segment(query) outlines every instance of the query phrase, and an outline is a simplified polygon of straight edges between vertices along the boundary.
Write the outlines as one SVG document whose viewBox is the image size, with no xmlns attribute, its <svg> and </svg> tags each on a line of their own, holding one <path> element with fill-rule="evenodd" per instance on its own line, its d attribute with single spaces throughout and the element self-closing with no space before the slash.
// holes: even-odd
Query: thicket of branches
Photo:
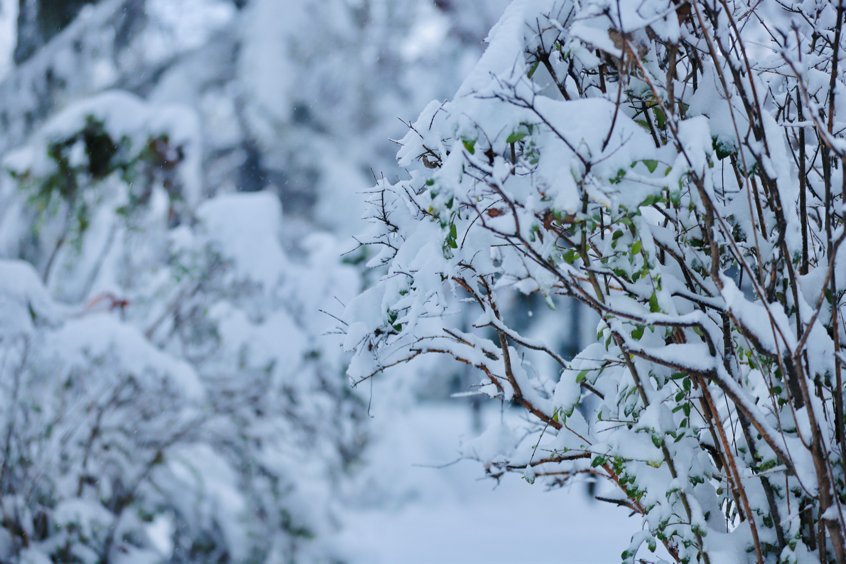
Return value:
<svg viewBox="0 0 846 564">
<path fill-rule="evenodd" d="M 592 476 L 615 485 L 617 494 L 606 499 L 642 517 L 643 528 L 622 555 L 629 562 L 660 544 L 679 561 L 845 561 L 844 474 L 843 340 L 845 162 L 842 2 L 758 0 L 516 1 L 490 34 L 487 52 L 451 101 L 429 104 L 403 140 L 398 160 L 410 173 L 405 181 L 380 183 L 373 193 L 372 232 L 362 243 L 378 251 L 370 263 L 386 269 L 382 279 L 347 308 L 347 346 L 357 352 L 349 373 L 356 383 L 424 354 L 440 354 L 480 370 L 482 391 L 524 409 L 532 425 L 528 435 L 493 430 L 496 447 L 482 462 L 493 477 L 513 470 L 557 486 L 577 476 Z M 550 345 L 557 337 L 527 339 L 516 331 L 501 303 L 517 292 L 542 294 L 552 309 L 562 296 L 573 297 L 601 315 L 596 342 L 568 361 Z M 474 329 L 462 332 L 457 311 L 477 311 Z M 550 372 L 531 359 L 546 356 L 559 366 Z"/>
<path fill-rule="evenodd" d="M 364 406 L 342 381 L 343 355 L 321 354 L 317 338 L 323 331 L 315 312 L 330 288 L 357 283 L 356 272 L 337 262 L 331 237 L 317 233 L 307 240 L 310 254 L 295 259 L 281 247 L 282 206 L 272 193 L 226 194 L 202 200 L 198 180 L 200 138 L 194 113 L 182 106 L 150 105 L 125 92 L 107 92 L 71 106 L 35 133 L 28 144 L 3 159 L 7 174 L 0 179 L 0 248 L 11 257 L 0 260 L 0 560 L 32 562 L 290 561 L 332 559 L 333 546 L 324 540 L 333 531 L 333 495 L 367 443 L 361 428 Z M 329 430 L 313 424 L 331 413 L 341 421 Z"/>
</svg>

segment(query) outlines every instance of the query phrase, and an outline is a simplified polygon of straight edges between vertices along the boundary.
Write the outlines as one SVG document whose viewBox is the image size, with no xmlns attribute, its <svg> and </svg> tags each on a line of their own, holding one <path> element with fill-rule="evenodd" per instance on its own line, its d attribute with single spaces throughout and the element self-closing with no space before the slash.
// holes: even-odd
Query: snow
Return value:
<svg viewBox="0 0 846 564">
<path fill-rule="evenodd" d="M 751 301 L 745 298 L 734 282 L 728 277 L 723 277 L 724 286 L 722 292 L 726 305 L 744 329 L 768 351 L 772 353 L 792 352 L 796 347 L 797 342 L 789 321 L 782 308 L 779 304 L 771 304 L 765 305 L 757 301 Z"/>
<path fill-rule="evenodd" d="M 287 4 L 273 0 L 258 0 L 251 4 L 247 18 L 243 23 L 249 31 L 240 59 L 241 70 L 249 95 L 271 120 L 282 122 L 286 121 L 291 110 L 291 90 L 296 88 L 295 78 L 289 62 L 290 32 L 297 28 L 304 28 L 309 25 L 304 3 Z"/>
<path fill-rule="evenodd" d="M 278 242 L 281 225 L 281 207 L 277 198 L 271 192 L 261 192 L 253 194 L 223 195 L 206 202 L 196 211 L 207 236 L 226 258 L 237 263 L 240 271 L 253 280 L 260 283 L 266 288 L 272 288 L 283 274 L 287 261 L 285 255 Z"/>
<path fill-rule="evenodd" d="M 0 3 L 0 80 L 2 80 L 12 67 L 14 51 L 16 45 L 17 27 L 18 8 L 19 0 L 2 0 Z"/>
<path fill-rule="evenodd" d="M 172 496 L 187 497 L 179 494 L 178 489 L 180 485 L 189 485 L 199 477 L 200 483 L 200 491 L 206 493 L 197 509 L 189 506 L 200 513 L 200 522 L 217 518 L 218 523 L 222 523 L 223 533 L 229 546 L 233 547 L 233 556 L 237 561 L 247 557 L 246 550 L 249 545 L 245 537 L 248 533 L 241 517 L 245 510 L 245 499 L 235 486 L 237 478 L 231 466 L 221 455 L 205 445 L 191 445 L 177 450 L 172 456 L 170 465 L 173 476 L 165 487 Z M 193 504 L 194 500 L 186 499 L 187 504 Z"/>
<path fill-rule="evenodd" d="M 137 329 L 121 322 L 109 313 L 98 313 L 67 321 L 63 326 L 50 336 L 46 345 L 48 354 L 54 354 L 65 368 L 82 367 L 92 358 L 108 359 L 112 366 L 123 370 L 135 372 L 140 376 L 147 376 L 148 371 L 159 376 L 170 376 L 186 395 L 196 401 L 204 397 L 204 388 L 192 367 L 186 363 L 176 360 L 153 347 Z"/>
<path fill-rule="evenodd" d="M 32 330 L 35 322 L 49 320 L 55 318 L 60 309 L 51 299 L 41 283 L 37 274 L 30 264 L 23 261 L 0 260 L 0 316 L 3 320 L 0 335 L 8 336 L 29 334 Z"/>
<path fill-rule="evenodd" d="M 456 94 L 457 98 L 468 96 L 478 93 L 487 92 L 489 88 L 494 82 L 494 77 L 502 75 L 519 76 L 524 69 L 525 63 L 518 58 L 522 52 L 523 35 L 526 25 L 526 17 L 533 12 L 533 5 L 539 2 L 531 0 L 515 0 L 508 7 L 497 23 L 491 30 L 485 41 L 488 46 L 477 65 L 461 85 Z M 544 4 L 551 4 L 547 0 Z"/>
<path fill-rule="evenodd" d="M 159 23 L 158 33 L 147 38 L 145 44 L 153 52 L 148 54 L 156 57 L 155 50 L 162 50 L 160 56 L 166 56 L 175 50 L 184 50 L 195 49 L 205 43 L 218 30 L 233 19 L 236 11 L 233 3 L 222 0 L 182 0 L 178 3 L 167 0 L 148 0 L 145 7 L 147 14 Z M 171 41 L 167 41 L 157 34 L 166 35 L 168 39 L 176 40 L 176 45 Z"/>
<path fill-rule="evenodd" d="M 218 303 L 209 312 L 209 317 L 218 323 L 219 333 L 224 347 L 238 347 L 238 356 L 246 360 L 241 363 L 251 366 L 262 367 L 277 365 L 287 370 L 296 370 L 307 347 L 306 337 L 287 312 L 282 310 L 273 312 L 258 324 L 251 323 L 248 317 L 243 311 L 231 308 L 226 303 Z"/>
<path fill-rule="evenodd" d="M 0 178 L 0 431 L 5 456 L 0 473 L 0 560 L 61 560 L 65 549 L 81 560 L 139 564 L 171 560 L 350 562 L 596 562 L 635 560 L 668 534 L 680 560 L 751 560 L 753 526 L 773 546 L 778 522 L 766 519 L 775 502 L 790 545 L 762 559 L 831 560 L 805 546 L 796 508 L 807 507 L 812 521 L 839 525 L 840 514 L 814 499 L 830 479 L 842 483 L 834 404 L 840 341 L 832 332 L 846 246 L 829 258 L 829 244 L 843 233 L 842 214 L 825 201 L 819 116 L 846 114 L 841 72 L 834 82 L 837 108 L 827 108 L 834 10 L 828 5 L 806 20 L 767 0 L 758 12 L 743 10 L 736 30 L 722 10 L 712 35 L 722 53 L 711 58 L 698 28 L 673 2 L 362 0 L 106 0 L 86 6 L 75 21 L 18 68 L 12 65 L 17 10 L 34 4 L 0 0 L 0 161 L 9 172 Z M 741 523 L 719 455 L 729 447 L 753 512 Z M 106 175 L 94 171 L 91 118 L 102 124 L 116 148 Z M 599 492 L 642 513 L 588 499 L 584 476 L 605 478 Z M 800 232 L 799 186 L 806 185 L 807 245 Z M 801 130 L 808 147 L 803 177 L 795 150 Z M 731 448 L 713 436 L 717 418 L 730 436 Z M 810 398 L 796 399 L 796 378 L 804 378 Z M 831 186 L 842 185 L 843 167 L 829 168 Z M 808 93 L 804 118 L 792 96 Z M 846 146 L 840 138 L 824 140 L 836 154 Z M 736 45 L 745 45 L 753 60 L 740 61 Z M 572 297 L 596 311 L 584 317 Z M 827 460 L 812 460 L 815 440 Z M 803 274 L 786 276 L 786 260 Z M 751 426 L 737 432 L 741 412 Z M 689 49 L 702 49 L 693 68 Z"/>
<path fill-rule="evenodd" d="M 373 421 L 381 436 L 373 454 L 372 466 L 384 476 L 392 476 L 406 486 L 393 508 L 347 509 L 339 545 L 355 564 L 373 564 L 450 562 L 455 564 L 516 563 L 534 564 L 616 562 L 640 524 L 617 507 L 594 501 L 588 496 L 585 484 L 576 484 L 565 489 L 548 491 L 539 483 L 531 485 L 516 474 L 505 476 L 499 484 L 484 475 L 478 462 L 466 460 L 441 468 L 431 468 L 453 462 L 460 456 L 456 435 L 473 436 L 471 411 L 465 401 L 413 407 L 403 413 L 375 414 Z M 486 424 L 494 424 L 500 415 L 498 409 L 487 409 L 482 413 Z"/>
</svg>

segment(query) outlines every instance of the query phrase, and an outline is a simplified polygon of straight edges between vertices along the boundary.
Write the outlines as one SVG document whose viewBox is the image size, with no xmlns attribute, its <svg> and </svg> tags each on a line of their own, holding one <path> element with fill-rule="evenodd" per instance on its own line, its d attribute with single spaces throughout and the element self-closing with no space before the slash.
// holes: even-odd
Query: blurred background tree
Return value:
<svg viewBox="0 0 846 564">
<path fill-rule="evenodd" d="M 376 504 L 414 487 L 410 482 L 386 483 L 378 466 L 367 466 L 366 390 L 349 391 L 339 344 L 324 335 L 336 322 L 318 310 L 331 309 L 360 289 L 366 255 L 343 255 L 363 213 L 358 192 L 367 190 L 377 175 L 395 175 L 392 138 L 400 136 L 410 112 L 430 98 L 448 96 L 480 52 L 482 39 L 505 1 L 479 5 L 409 0 L 253 0 L 245 2 L 228 0 L 5 0 L 0 5 L 4 36 L 0 82 L 0 152 L 3 171 L 0 186 L 0 303 L 5 333 L 0 337 L 2 429 L 5 466 L 0 472 L 0 560 L 41 557 L 92 562 L 136 558 L 206 561 L 318 561 L 340 556 L 333 544 L 346 498 Z M 423 370 L 414 394 L 440 398 L 454 390 L 448 379 L 428 378 Z M 155 360 L 139 364 L 138 353 Z"/>
</svg>

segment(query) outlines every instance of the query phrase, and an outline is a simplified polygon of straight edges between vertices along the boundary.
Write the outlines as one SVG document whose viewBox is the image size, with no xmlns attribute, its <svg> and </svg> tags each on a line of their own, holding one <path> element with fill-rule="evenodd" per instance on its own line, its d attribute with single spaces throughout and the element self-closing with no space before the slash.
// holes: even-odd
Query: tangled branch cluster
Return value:
<svg viewBox="0 0 846 564">
<path fill-rule="evenodd" d="M 732 0 L 517 0 L 490 34 L 488 50 L 451 102 L 429 104 L 403 140 L 398 161 L 409 169 L 408 179 L 376 186 L 373 229 L 365 244 L 379 250 L 370 263 L 386 269 L 382 279 L 347 308 L 347 346 L 357 352 L 349 373 L 356 382 L 424 354 L 442 354 L 480 370 L 485 391 L 525 409 L 535 432 L 507 443 L 485 463 L 492 474 L 514 470 L 558 484 L 583 473 L 598 476 L 617 486 L 614 502 L 642 516 L 644 527 L 622 555 L 627 562 L 660 543 L 680 562 L 844 560 L 846 484 L 843 391 L 844 204 L 846 193 L 842 59 L 844 4 L 830 1 Z M 542 294 L 552 306 L 565 296 L 575 298 L 600 315 L 596 342 L 568 361 L 545 339 L 523 337 L 501 304 L 517 292 Z M 472 331 L 461 331 L 455 312 L 475 309 L 479 316 Z M 552 358 L 557 368 L 545 371 L 528 353 Z"/>
</svg>

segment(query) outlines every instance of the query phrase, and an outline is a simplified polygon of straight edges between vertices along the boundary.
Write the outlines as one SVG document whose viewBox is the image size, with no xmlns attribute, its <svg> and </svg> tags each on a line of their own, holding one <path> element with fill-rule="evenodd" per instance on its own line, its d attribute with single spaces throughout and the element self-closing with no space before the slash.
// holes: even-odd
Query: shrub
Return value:
<svg viewBox="0 0 846 564">
<path fill-rule="evenodd" d="M 384 276 L 346 308 L 346 346 L 357 352 L 348 372 L 356 383 L 422 355 L 440 354 L 476 368 L 482 377 L 481 390 L 524 411 L 533 423 L 531 434 L 499 442 L 501 448 L 483 462 L 494 477 L 511 470 L 556 485 L 578 476 L 593 476 L 613 483 L 618 493 L 608 500 L 642 517 L 644 528 L 621 555 L 633 562 L 640 548 L 662 545 L 679 561 L 844 560 L 844 484 L 843 343 L 843 205 L 846 199 L 842 129 L 842 3 L 717 0 L 636 2 L 539 0 L 513 2 L 490 34 L 488 49 L 451 101 L 429 103 L 402 141 L 397 160 L 410 171 L 406 180 L 379 183 L 373 200 L 375 228 L 363 243 L 378 250 L 370 264 L 384 267 Z M 524 338 L 500 304 L 516 293 L 541 294 L 552 309 L 565 297 L 574 298 L 600 315 L 596 341 L 570 360 L 562 357 L 547 338 Z M 475 310 L 478 317 L 471 331 L 461 331 L 456 312 Z M 530 358 L 541 354 L 559 366 L 547 372 Z"/>
</svg>

